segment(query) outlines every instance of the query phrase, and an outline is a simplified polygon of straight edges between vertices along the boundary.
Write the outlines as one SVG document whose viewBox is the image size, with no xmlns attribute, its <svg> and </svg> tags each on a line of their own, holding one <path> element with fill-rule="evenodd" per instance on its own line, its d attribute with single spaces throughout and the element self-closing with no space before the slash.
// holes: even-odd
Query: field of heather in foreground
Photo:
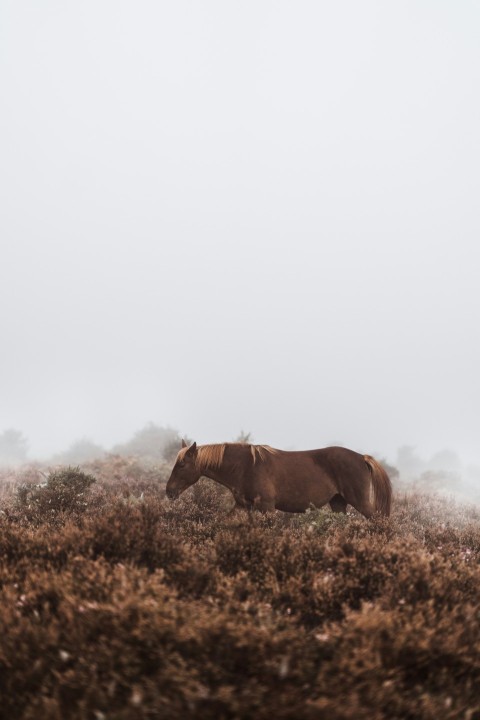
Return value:
<svg viewBox="0 0 480 720">
<path fill-rule="evenodd" d="M 342 517 L 324 509 L 293 517 L 279 513 L 247 520 L 243 514 L 226 517 L 232 498 L 209 481 L 202 481 L 173 504 L 163 498 L 168 466 L 146 467 L 133 460 L 111 457 L 78 470 L 59 469 L 43 476 L 37 468 L 24 468 L 0 477 L 0 718 L 20 720 L 140 720 L 144 718 L 341 719 L 480 719 L 480 511 L 443 498 L 412 493 L 396 493 L 392 518 L 368 521 L 354 513 Z"/>
</svg>

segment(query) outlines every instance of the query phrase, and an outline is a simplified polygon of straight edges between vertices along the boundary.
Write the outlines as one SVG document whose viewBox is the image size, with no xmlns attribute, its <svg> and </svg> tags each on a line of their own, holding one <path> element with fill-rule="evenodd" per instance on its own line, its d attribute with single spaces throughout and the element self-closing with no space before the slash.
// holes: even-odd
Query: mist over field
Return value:
<svg viewBox="0 0 480 720">
<path fill-rule="evenodd" d="M 28 458 L 49 459 L 85 437 L 107 450 L 127 441 L 148 422 L 169 426 L 201 443 L 233 440 L 242 428 L 260 442 L 287 449 L 312 448 L 337 443 L 398 462 L 399 449 L 408 445 L 418 457 L 421 475 L 439 452 L 450 451 L 456 459 L 446 472 L 461 472 L 466 484 L 479 482 L 478 410 L 480 406 L 479 267 L 480 67 L 479 8 L 475 3 L 285 2 L 87 2 L 77 3 L 4 1 L 0 9 L 0 237 L 2 252 L 0 271 L 0 434 L 15 429 L 28 441 Z"/>
<path fill-rule="evenodd" d="M 320 720 L 480 720 L 480 644 L 480 332 L 480 4 L 474 2 L 314 0 L 162 0 L 1 0 L 0 16 L 0 720 L 152 720 Z M 282 454 L 264 446 L 291 451 L 341 445 L 352 450 Z M 233 441 L 259 445 L 196 447 Z M 176 460 L 182 439 L 191 445 Z"/>
</svg>

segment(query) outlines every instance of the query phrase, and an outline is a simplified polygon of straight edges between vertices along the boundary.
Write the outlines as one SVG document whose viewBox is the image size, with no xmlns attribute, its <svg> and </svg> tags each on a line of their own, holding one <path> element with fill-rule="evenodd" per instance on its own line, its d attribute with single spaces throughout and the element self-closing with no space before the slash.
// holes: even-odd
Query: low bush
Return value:
<svg viewBox="0 0 480 720">
<path fill-rule="evenodd" d="M 69 467 L 64 469 L 59 469 L 49 474 L 44 482 L 33 484 L 24 484 L 18 487 L 16 499 L 16 510 L 30 522 L 34 524 L 40 524 L 44 522 L 55 522 L 66 516 L 79 515 L 85 512 L 88 506 L 88 495 L 90 487 L 96 480 L 93 476 L 85 473 L 78 468 Z"/>
<path fill-rule="evenodd" d="M 156 478 L 151 468 L 128 475 L 128 465 L 107 458 L 96 470 L 97 483 L 84 467 L 53 470 L 42 487 L 34 481 L 18 494 L 14 508 L 5 503 L 0 522 L 0 719 L 130 720 L 193 718 L 377 720 L 383 719 L 476 720 L 480 717 L 480 614 L 480 516 L 477 509 L 457 505 L 443 497 L 408 494 L 396 497 L 392 518 L 368 521 L 354 513 L 342 516 L 323 509 L 300 516 L 228 514 L 233 500 L 220 488 L 203 480 L 174 503 L 164 499 L 162 477 Z"/>
</svg>

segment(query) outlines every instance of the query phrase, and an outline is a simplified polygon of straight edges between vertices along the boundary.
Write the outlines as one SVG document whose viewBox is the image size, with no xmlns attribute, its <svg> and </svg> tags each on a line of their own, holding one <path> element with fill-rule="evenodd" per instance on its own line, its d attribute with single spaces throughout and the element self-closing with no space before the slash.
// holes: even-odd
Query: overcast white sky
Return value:
<svg viewBox="0 0 480 720">
<path fill-rule="evenodd" d="M 0 7 L 0 323 L 0 430 L 17 427 L 29 438 L 32 454 L 53 453 L 85 435 L 106 446 L 126 439 L 148 421 L 172 425 L 202 443 L 233 439 L 241 429 L 252 432 L 255 440 L 286 448 L 311 448 L 337 442 L 361 451 L 382 453 L 393 459 L 399 445 L 410 444 L 427 454 L 446 447 L 458 451 L 464 459 L 479 461 L 480 359 L 480 5 L 472 1 L 250 1 L 2 0 Z"/>
</svg>

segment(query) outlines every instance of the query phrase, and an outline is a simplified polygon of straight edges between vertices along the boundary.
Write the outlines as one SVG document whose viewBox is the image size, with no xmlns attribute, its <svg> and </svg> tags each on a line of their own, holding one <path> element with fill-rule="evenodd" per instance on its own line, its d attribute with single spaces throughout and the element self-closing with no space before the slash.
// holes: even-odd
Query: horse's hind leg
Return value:
<svg viewBox="0 0 480 720">
<path fill-rule="evenodd" d="M 346 513 L 347 509 L 347 503 L 344 497 L 339 494 L 335 494 L 329 503 L 332 511 L 338 513 Z"/>
<path fill-rule="evenodd" d="M 368 519 L 374 515 L 375 511 L 372 489 L 368 484 L 359 492 L 357 491 L 348 501 L 355 509 Z"/>
</svg>

